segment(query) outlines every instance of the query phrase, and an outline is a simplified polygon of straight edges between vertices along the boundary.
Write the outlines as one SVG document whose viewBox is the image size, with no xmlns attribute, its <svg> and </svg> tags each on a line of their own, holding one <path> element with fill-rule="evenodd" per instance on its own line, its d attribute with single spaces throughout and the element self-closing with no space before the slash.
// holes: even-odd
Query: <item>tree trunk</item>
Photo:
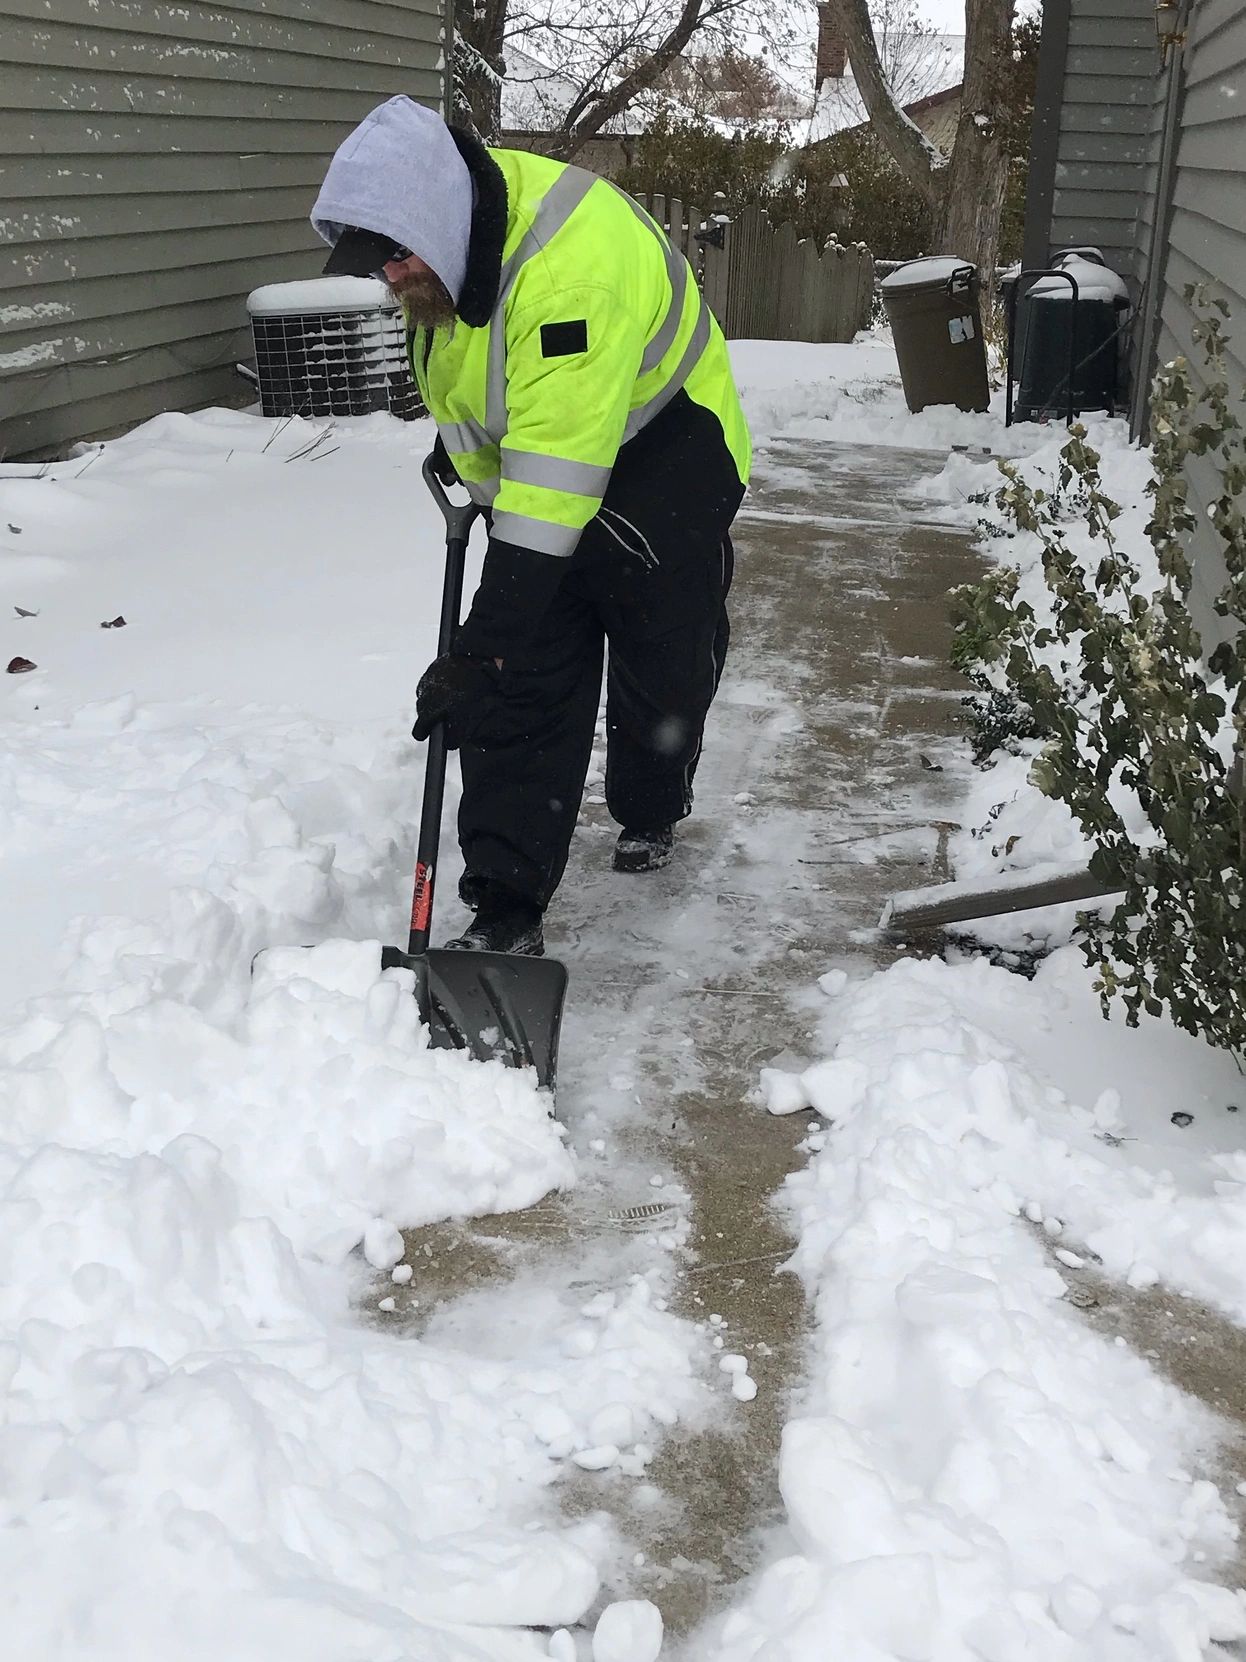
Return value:
<svg viewBox="0 0 1246 1662">
<path fill-rule="evenodd" d="M 846 41 L 853 72 L 875 132 L 907 180 L 940 209 L 937 251 L 954 254 L 976 264 L 982 275 L 985 305 L 993 294 L 1001 217 L 1008 176 L 1006 100 L 1011 49 L 1014 0 L 966 0 L 966 52 L 959 124 L 950 162 L 946 161 L 900 108 L 884 74 L 866 0 L 831 0 L 833 16 Z"/>
<path fill-rule="evenodd" d="M 501 130 L 501 79 L 504 73 L 503 49 L 509 0 L 456 0 L 454 68 L 455 119 L 469 123 L 485 142 L 496 142 Z"/>
<path fill-rule="evenodd" d="M 938 199 L 946 166 L 944 158 L 898 104 L 884 72 L 869 13 L 868 0 L 831 0 L 831 12 L 837 27 L 845 39 L 853 74 L 874 130 L 908 182 L 933 202 Z"/>
<path fill-rule="evenodd" d="M 948 176 L 938 243 L 939 252 L 954 254 L 974 263 L 981 273 L 985 308 L 994 293 L 1000 222 L 1008 176 L 1004 99 L 1011 46 L 1014 0 L 966 0 L 966 56 L 960 116 Z"/>
</svg>

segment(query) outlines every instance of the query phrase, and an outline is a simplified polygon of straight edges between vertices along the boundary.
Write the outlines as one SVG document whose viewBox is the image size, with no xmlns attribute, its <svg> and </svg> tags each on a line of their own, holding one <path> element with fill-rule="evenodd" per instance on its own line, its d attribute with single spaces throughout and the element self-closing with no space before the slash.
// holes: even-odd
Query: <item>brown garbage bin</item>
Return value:
<svg viewBox="0 0 1246 1662">
<path fill-rule="evenodd" d="M 881 284 L 883 304 L 892 330 L 907 406 L 914 413 L 930 405 L 953 405 L 964 411 L 985 411 L 989 404 L 989 387 L 980 313 L 978 273 L 971 263 L 949 256 L 933 256 L 909 262 L 886 277 Z"/>
</svg>

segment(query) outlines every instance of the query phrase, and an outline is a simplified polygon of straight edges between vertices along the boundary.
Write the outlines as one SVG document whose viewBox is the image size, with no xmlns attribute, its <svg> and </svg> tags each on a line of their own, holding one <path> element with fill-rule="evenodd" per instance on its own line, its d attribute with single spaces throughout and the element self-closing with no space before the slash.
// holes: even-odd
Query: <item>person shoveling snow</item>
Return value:
<svg viewBox="0 0 1246 1662">
<path fill-rule="evenodd" d="M 444 483 L 460 480 L 491 519 L 483 576 L 468 618 L 424 674 L 417 691 L 417 739 L 444 723 L 448 744 L 460 748 L 463 785 L 459 829 L 466 869 L 459 889 L 475 920 L 451 946 L 504 953 L 543 954 L 543 915 L 564 871 L 591 751 L 605 638 L 609 640 L 607 802 L 622 828 L 613 859 L 616 871 L 654 871 L 670 860 L 676 823 L 689 814 L 704 722 L 725 662 L 733 556 L 729 530 L 748 479 L 751 446 L 722 336 L 683 258 L 640 207 L 595 174 L 527 153 L 488 149 L 404 96 L 375 109 L 336 151 L 311 217 L 331 251 L 326 273 L 384 276 L 407 310 L 414 376 L 439 429 L 435 464 Z"/>
</svg>

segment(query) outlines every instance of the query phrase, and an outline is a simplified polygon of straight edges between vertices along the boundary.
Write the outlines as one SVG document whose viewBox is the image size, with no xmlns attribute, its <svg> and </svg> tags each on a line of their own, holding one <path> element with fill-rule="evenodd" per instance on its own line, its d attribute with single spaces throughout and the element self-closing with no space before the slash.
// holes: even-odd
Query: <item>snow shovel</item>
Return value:
<svg viewBox="0 0 1246 1662">
<path fill-rule="evenodd" d="M 568 974 L 558 961 L 512 954 L 428 948 L 443 806 L 447 748 L 444 724 L 438 724 L 429 736 L 419 832 L 409 941 L 406 950 L 383 947 L 382 968 L 403 967 L 414 971 L 416 998 L 433 1047 L 467 1050 L 477 1060 L 499 1059 L 509 1066 L 534 1068 L 540 1085 L 554 1091 L 561 1022 Z M 424 461 L 423 477 L 446 523 L 446 562 L 438 643 L 439 655 L 450 651 L 459 621 L 467 546 L 472 523 L 480 510 L 474 503 L 452 504 L 429 460 Z"/>
</svg>

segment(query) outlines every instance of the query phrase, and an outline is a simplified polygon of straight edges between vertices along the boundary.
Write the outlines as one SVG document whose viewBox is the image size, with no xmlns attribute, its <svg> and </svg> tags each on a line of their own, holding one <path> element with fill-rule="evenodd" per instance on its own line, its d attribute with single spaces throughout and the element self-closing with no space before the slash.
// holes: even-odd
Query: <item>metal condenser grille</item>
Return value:
<svg viewBox="0 0 1246 1662">
<path fill-rule="evenodd" d="M 423 412 L 407 359 L 403 313 L 395 308 L 369 310 L 309 312 L 289 315 L 270 313 L 251 316 L 261 406 L 264 416 L 360 415 L 383 410 L 408 421 Z"/>
</svg>

